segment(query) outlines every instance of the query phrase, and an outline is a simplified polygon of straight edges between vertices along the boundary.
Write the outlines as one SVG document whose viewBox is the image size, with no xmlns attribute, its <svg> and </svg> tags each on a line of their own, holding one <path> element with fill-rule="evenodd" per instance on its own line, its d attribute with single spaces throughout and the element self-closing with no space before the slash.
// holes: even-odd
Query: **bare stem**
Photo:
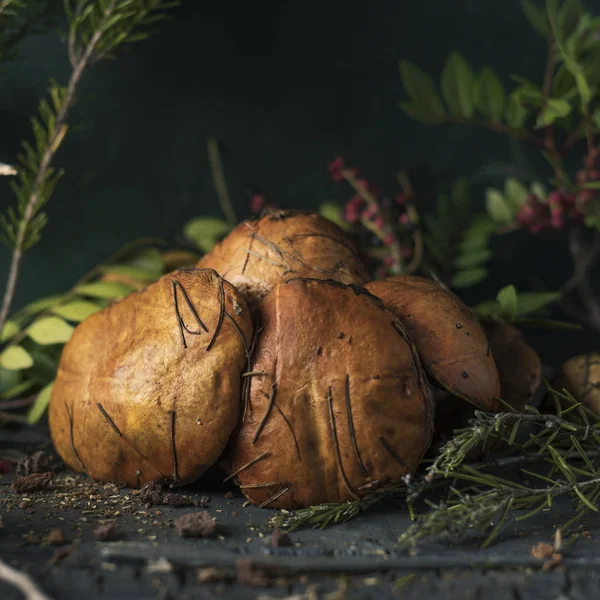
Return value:
<svg viewBox="0 0 600 600">
<path fill-rule="evenodd" d="M 19 225 L 14 245 L 5 292 L 0 310 L 0 331 L 2 330 L 13 301 L 20 267 L 24 251 L 24 245 L 27 229 L 34 215 L 40 200 L 40 193 L 52 161 L 57 150 L 64 132 L 69 111 L 74 103 L 77 89 L 84 71 L 91 61 L 93 53 L 103 33 L 106 23 L 110 17 L 115 5 L 115 0 L 113 0 L 107 7 L 101 22 L 74 66 L 68 83 L 65 98 L 56 116 L 52 135 L 42 156 L 32 188 Z"/>
<path fill-rule="evenodd" d="M 596 232 L 591 244 L 586 244 L 584 238 L 584 230 L 580 228 L 574 228 L 569 231 L 568 242 L 574 266 L 574 272 L 571 278 L 563 285 L 561 292 L 563 296 L 576 290 L 586 309 L 585 319 L 595 330 L 600 331 L 600 300 L 596 295 L 590 280 L 590 273 L 600 253 L 600 237 Z"/>
<path fill-rule="evenodd" d="M 237 221 L 235 213 L 228 191 L 224 174 L 218 143 L 214 138 L 210 138 L 207 145 L 208 151 L 208 155 L 215 187 L 221 208 L 227 220 L 230 224 L 234 225 Z"/>
<path fill-rule="evenodd" d="M 452 122 L 463 123 L 491 130 L 495 132 L 509 135 L 515 138 L 542 148 L 546 148 L 546 143 L 544 139 L 523 130 L 517 129 L 501 123 L 492 121 L 484 121 L 473 119 L 466 119 L 458 117 L 453 117 L 449 119 Z"/>
<path fill-rule="evenodd" d="M 19 590 L 26 600 L 51 600 L 51 598 L 43 593 L 31 579 L 25 574 L 11 567 L 6 563 L 0 559 L 0 580 L 1 580 L 15 587 Z"/>
</svg>

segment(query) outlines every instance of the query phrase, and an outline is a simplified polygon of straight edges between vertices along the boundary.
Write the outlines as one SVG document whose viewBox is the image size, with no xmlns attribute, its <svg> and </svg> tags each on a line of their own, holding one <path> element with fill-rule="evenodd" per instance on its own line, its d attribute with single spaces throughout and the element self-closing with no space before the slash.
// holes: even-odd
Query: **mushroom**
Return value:
<svg viewBox="0 0 600 600">
<path fill-rule="evenodd" d="M 489 344 L 498 372 L 500 384 L 500 398 L 518 411 L 523 411 L 531 401 L 542 380 L 541 361 L 537 353 L 526 341 L 519 330 L 513 324 L 490 321 L 483 321 L 482 326 L 488 338 Z M 451 397 L 438 404 L 435 416 L 435 432 L 443 437 L 451 437 L 456 429 L 466 427 L 474 414 L 475 406 L 464 403 L 460 398 Z M 491 436 L 484 445 L 473 450 L 469 455 L 472 460 L 479 459 L 487 452 L 498 447 L 502 440 L 501 436 Z"/>
<path fill-rule="evenodd" d="M 241 223 L 226 237 L 198 262 L 198 267 L 214 268 L 239 289 L 251 307 L 279 283 L 291 278 L 304 277 L 335 280 L 346 284 L 353 283 L 360 284 L 367 281 L 368 277 L 355 248 L 342 229 L 327 219 L 316 214 L 296 211 L 278 211 L 267 214 L 258 220 L 248 220 Z"/>
<path fill-rule="evenodd" d="M 558 377 L 555 386 L 558 390 L 565 389 L 579 402 L 580 402 L 587 408 L 598 415 L 600 415 L 600 352 L 577 356 L 565 362 L 562 366 Z"/>
<path fill-rule="evenodd" d="M 497 399 L 500 394 L 500 383 L 497 368 L 485 333 L 474 314 L 456 297 L 433 280 L 407 275 L 400 275 L 368 283 L 365 288 L 381 299 L 387 307 L 395 313 L 403 323 L 408 333 L 413 340 L 427 372 L 438 386 L 453 396 L 466 401 L 478 408 L 489 411 L 500 411 L 500 404 Z"/>
<path fill-rule="evenodd" d="M 227 457 L 231 478 L 235 477 L 246 497 L 259 507 L 296 508 L 327 502 L 337 502 L 356 499 L 376 489 L 400 482 L 403 476 L 415 471 L 430 443 L 432 432 L 432 412 L 428 388 L 416 351 L 400 320 L 378 299 L 363 288 L 327 280 L 297 278 L 278 285 L 257 305 L 262 331 L 258 337 L 251 370 L 247 375 L 251 380 L 246 408 L 238 432 L 232 438 Z"/>
<path fill-rule="evenodd" d="M 238 419 L 240 403 L 240 376 L 246 365 L 252 331 L 251 317 L 242 297 L 233 286 L 210 269 L 184 269 L 164 276 L 154 284 L 94 314 L 78 326 L 63 352 L 49 407 L 50 429 L 56 449 L 69 466 L 97 480 L 121 482 L 132 487 L 138 487 L 149 481 L 160 480 L 183 483 L 194 480 L 219 458 Z"/>
<path fill-rule="evenodd" d="M 542 367 L 540 357 L 524 338 L 520 330 L 510 323 L 500 323 L 492 321 L 484 321 L 482 325 L 488 337 L 489 343 L 498 371 L 500 382 L 500 398 L 517 410 L 522 411 L 530 403 L 542 380 Z"/>
</svg>

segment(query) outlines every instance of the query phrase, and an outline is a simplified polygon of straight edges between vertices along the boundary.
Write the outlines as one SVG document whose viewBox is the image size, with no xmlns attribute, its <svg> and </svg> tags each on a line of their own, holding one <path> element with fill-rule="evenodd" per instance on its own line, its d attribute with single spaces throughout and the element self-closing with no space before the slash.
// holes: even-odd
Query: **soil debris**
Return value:
<svg viewBox="0 0 600 600">
<path fill-rule="evenodd" d="M 113 521 L 102 524 L 95 528 L 94 533 L 95 538 L 99 541 L 112 541 L 118 538 L 117 526 L 115 521 Z"/>
<path fill-rule="evenodd" d="M 271 536 L 271 545 L 274 547 L 289 547 L 293 545 L 292 539 L 291 539 L 290 535 L 286 532 L 275 529 Z"/>
<path fill-rule="evenodd" d="M 53 476 L 51 472 L 45 472 L 43 473 L 34 473 L 25 476 L 19 477 L 12 483 L 11 488 L 15 493 L 24 493 L 46 489 Z"/>
<path fill-rule="evenodd" d="M 209 537 L 215 535 L 217 528 L 217 524 L 207 511 L 199 511 L 201 512 L 188 513 L 175 520 L 174 525 L 179 535 L 183 537 Z"/>
</svg>

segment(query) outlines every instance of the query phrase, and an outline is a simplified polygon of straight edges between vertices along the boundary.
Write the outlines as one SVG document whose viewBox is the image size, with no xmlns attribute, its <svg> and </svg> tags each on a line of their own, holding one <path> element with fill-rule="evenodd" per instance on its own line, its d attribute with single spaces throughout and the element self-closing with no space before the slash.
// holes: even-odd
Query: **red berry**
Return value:
<svg viewBox="0 0 600 600">
<path fill-rule="evenodd" d="M 393 244 L 395 240 L 395 238 L 393 234 L 391 232 L 384 237 L 383 242 L 384 245 L 389 246 Z"/>
<path fill-rule="evenodd" d="M 265 202 L 265 198 L 262 193 L 258 193 L 253 195 L 250 201 L 250 208 L 253 213 L 260 213 L 264 206 Z"/>
<path fill-rule="evenodd" d="M 345 160 L 342 156 L 339 156 L 329 163 L 328 167 L 328 171 L 333 174 L 334 172 L 338 172 L 342 169 L 344 168 Z"/>
</svg>

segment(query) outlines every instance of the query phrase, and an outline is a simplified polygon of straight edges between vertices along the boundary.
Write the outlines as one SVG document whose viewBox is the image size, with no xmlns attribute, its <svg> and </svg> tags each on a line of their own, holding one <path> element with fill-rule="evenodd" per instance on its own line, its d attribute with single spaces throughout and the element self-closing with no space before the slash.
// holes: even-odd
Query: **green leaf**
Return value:
<svg viewBox="0 0 600 600">
<path fill-rule="evenodd" d="M 33 365 L 33 360 L 31 356 L 23 347 L 17 345 L 6 347 L 6 349 L 0 354 L 0 366 L 8 370 L 21 370 L 29 368 Z"/>
<path fill-rule="evenodd" d="M 399 103 L 400 108 L 412 119 L 426 125 L 437 125 L 443 122 L 445 120 L 436 114 L 431 112 L 427 106 L 416 104 L 410 101 L 403 101 Z"/>
<path fill-rule="evenodd" d="M 457 272 L 452 278 L 450 283 L 453 288 L 465 288 L 477 284 L 487 277 L 488 271 L 483 268 L 476 268 Z"/>
<path fill-rule="evenodd" d="M 498 293 L 496 297 L 499 304 L 502 315 L 511 319 L 516 314 L 518 305 L 517 298 L 517 292 L 514 285 L 510 285 L 501 289 Z"/>
<path fill-rule="evenodd" d="M 538 6 L 531 0 L 521 0 L 521 4 L 523 12 L 526 18 L 535 31 L 537 32 L 545 38 L 548 38 L 550 31 L 550 26 L 547 15 L 544 9 Z"/>
<path fill-rule="evenodd" d="M 473 308 L 476 312 L 483 316 L 490 316 L 497 315 L 500 311 L 500 303 L 496 300 L 491 300 L 480 303 Z"/>
<path fill-rule="evenodd" d="M 446 110 L 437 90 L 431 78 L 417 66 L 405 60 L 401 60 L 399 64 L 401 79 L 403 85 L 409 97 L 412 101 L 412 105 L 418 107 L 423 114 L 427 114 L 429 118 L 434 117 L 441 121 L 446 118 Z M 406 107 L 403 108 L 406 113 Z"/>
<path fill-rule="evenodd" d="M 559 300 L 561 296 L 561 294 L 557 292 L 542 292 L 538 293 L 522 293 L 518 294 L 518 304 L 516 314 L 516 316 L 523 316 L 531 314 Z"/>
<path fill-rule="evenodd" d="M 343 208 L 339 203 L 333 202 L 324 202 L 319 209 L 319 214 L 333 222 L 343 229 L 348 230 L 352 227 L 344 218 L 344 212 Z"/>
<path fill-rule="evenodd" d="M 512 220 L 513 214 L 503 196 L 502 192 L 494 188 L 488 188 L 485 193 L 486 195 L 486 207 L 489 214 L 494 221 L 501 224 L 509 224 Z"/>
<path fill-rule="evenodd" d="M 8 389 L 0 393 L 0 397 L 5 400 L 9 400 L 19 396 L 31 389 L 35 385 L 35 381 L 31 379 L 27 379 Z M 19 373 L 19 371 L 11 371 L 14 373 Z"/>
<path fill-rule="evenodd" d="M 506 96 L 503 84 L 494 72 L 490 69 L 486 67 L 480 73 L 476 79 L 473 89 L 475 106 L 483 116 L 497 122 L 501 121 L 504 112 L 505 98 Z"/>
<path fill-rule="evenodd" d="M 19 371 L 13 370 L 7 370 L 0 366 L 0 396 L 4 397 L 4 392 L 8 391 L 12 388 L 21 384 L 22 379 L 22 375 Z"/>
<path fill-rule="evenodd" d="M 22 310 L 22 312 L 28 315 L 33 315 L 43 311 L 49 308 L 58 303 L 64 299 L 64 294 L 60 294 L 42 298 L 31 303 L 25 306 Z"/>
<path fill-rule="evenodd" d="M 160 270 L 156 271 L 149 271 L 139 267 L 127 265 L 109 265 L 101 267 L 101 272 L 105 274 L 113 274 L 122 275 L 143 283 L 150 283 L 159 279 L 162 274 L 162 264 Z"/>
<path fill-rule="evenodd" d="M 510 177 L 505 181 L 504 193 L 504 197 L 512 212 L 515 213 L 520 209 L 529 195 L 529 191 L 525 185 L 524 185 L 515 178 Z"/>
<path fill-rule="evenodd" d="M 457 257 L 454 262 L 454 266 L 460 269 L 468 269 L 480 265 L 490 259 L 492 255 L 491 251 L 488 249 L 481 249 L 483 250 L 473 251 Z"/>
<path fill-rule="evenodd" d="M 548 196 L 548 193 L 544 185 L 540 182 L 533 182 L 530 188 L 531 193 L 537 197 L 540 201 L 545 202 Z"/>
<path fill-rule="evenodd" d="M 11 338 L 18 333 L 20 329 L 17 323 L 9 319 L 5 321 L 4 325 L 0 334 L 0 342 L 3 342 Z"/>
<path fill-rule="evenodd" d="M 134 290 L 132 287 L 119 282 L 99 281 L 78 286 L 74 291 L 86 296 L 105 299 L 118 299 L 122 298 Z"/>
<path fill-rule="evenodd" d="M 201 217 L 188 222 L 184 227 L 184 232 L 185 236 L 196 244 L 196 246 L 204 252 L 209 252 L 217 242 L 221 238 L 230 231 L 231 227 L 229 223 L 223 219 L 206 217 Z"/>
<path fill-rule="evenodd" d="M 41 318 L 33 322 L 27 330 L 28 336 L 38 344 L 42 345 L 61 344 L 66 343 L 70 338 L 73 332 L 74 328 L 59 317 L 53 316 Z"/>
<path fill-rule="evenodd" d="M 474 75 L 471 68 L 462 56 L 457 52 L 453 52 L 448 59 L 442 74 L 441 81 L 441 88 L 442 94 L 451 114 L 458 117 L 471 118 L 474 112 L 473 89 Z"/>
<path fill-rule="evenodd" d="M 549 125 L 555 122 L 557 119 L 565 117 L 569 115 L 572 109 L 571 105 L 567 101 L 560 99 L 553 99 L 549 98 L 539 114 L 536 123 L 536 127 L 540 127 Z"/>
<path fill-rule="evenodd" d="M 556 21 L 557 27 L 561 33 L 561 37 L 566 37 L 573 33 L 578 27 L 581 20 L 586 18 L 585 10 L 580 0 L 565 0 L 559 9 Z"/>
<path fill-rule="evenodd" d="M 50 401 L 54 382 L 52 382 L 44 387 L 40 392 L 27 414 L 27 419 L 28 423 L 33 424 L 37 423 L 46 411 Z"/>
<path fill-rule="evenodd" d="M 127 264 L 133 267 L 137 267 L 151 273 L 158 273 L 162 274 L 163 266 L 162 254 L 157 248 L 145 248 L 126 261 Z"/>
<path fill-rule="evenodd" d="M 82 321 L 92 314 L 100 310 L 100 306 L 84 300 L 75 300 L 66 304 L 55 306 L 52 310 L 53 313 L 69 321 L 80 322 Z"/>
</svg>

